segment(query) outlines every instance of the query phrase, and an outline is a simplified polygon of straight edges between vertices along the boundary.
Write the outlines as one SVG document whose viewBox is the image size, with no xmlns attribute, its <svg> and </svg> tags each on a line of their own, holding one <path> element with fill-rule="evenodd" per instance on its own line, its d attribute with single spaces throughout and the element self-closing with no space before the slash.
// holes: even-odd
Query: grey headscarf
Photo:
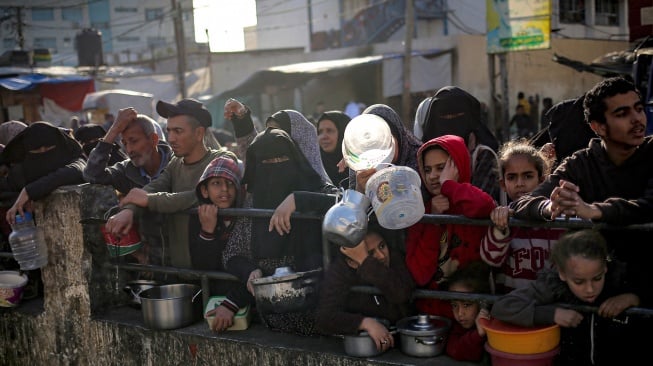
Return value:
<svg viewBox="0 0 653 366">
<path fill-rule="evenodd" d="M 28 126 L 24 123 L 19 121 L 11 120 L 13 121 L 8 121 L 0 124 L 0 144 L 5 146 L 19 133 L 24 130 Z"/>
<path fill-rule="evenodd" d="M 323 181 L 333 184 L 324 168 L 320 153 L 316 127 L 302 114 L 295 110 L 283 110 L 274 114 L 270 117 L 279 123 L 282 129 L 288 133 L 296 143 L 315 171 L 322 177 Z M 288 121 L 285 120 L 286 115 L 289 119 L 290 131 L 288 131 Z"/>
</svg>

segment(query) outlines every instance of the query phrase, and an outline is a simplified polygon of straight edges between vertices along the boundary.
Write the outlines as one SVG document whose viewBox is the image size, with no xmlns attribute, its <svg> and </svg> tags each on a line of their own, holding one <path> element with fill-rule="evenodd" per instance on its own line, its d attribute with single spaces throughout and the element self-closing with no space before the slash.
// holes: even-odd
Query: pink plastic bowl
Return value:
<svg viewBox="0 0 653 366">
<path fill-rule="evenodd" d="M 28 280 L 27 276 L 16 271 L 0 271 L 0 307 L 16 307 L 22 299 L 24 287 L 26 286 Z"/>
</svg>

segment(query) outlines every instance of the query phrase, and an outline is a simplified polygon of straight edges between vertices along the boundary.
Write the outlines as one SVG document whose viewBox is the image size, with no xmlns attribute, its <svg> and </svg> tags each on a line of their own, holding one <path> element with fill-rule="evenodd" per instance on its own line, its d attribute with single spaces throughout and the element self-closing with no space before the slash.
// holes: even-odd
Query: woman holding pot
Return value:
<svg viewBox="0 0 653 366">
<path fill-rule="evenodd" d="M 368 230 L 362 242 L 354 248 L 340 247 L 341 256 L 331 264 L 321 286 L 320 297 L 317 310 L 316 327 L 322 334 L 357 334 L 361 331 L 367 332 L 380 352 L 388 349 L 394 346 L 394 339 L 387 326 L 376 319 L 386 319 L 392 324 L 399 320 L 412 314 L 411 297 L 415 286 L 401 256 L 395 251 L 391 252 L 382 234 L 384 229 L 372 225 Z M 382 291 L 382 295 L 374 295 L 351 291 L 351 286 L 374 286 Z"/>
<path fill-rule="evenodd" d="M 279 267 L 291 267 L 295 272 L 316 270 L 322 267 L 322 255 L 321 222 L 317 220 L 304 220 L 294 219 L 288 221 L 294 225 L 291 231 L 280 233 L 270 227 L 270 221 L 264 217 L 243 217 L 238 219 L 225 248 L 223 260 L 226 269 L 246 283 L 250 292 L 254 293 L 253 281 L 258 278 L 272 275 Z M 287 196 L 301 192 L 323 195 L 334 187 L 316 171 L 293 138 L 281 128 L 268 127 L 253 140 L 246 153 L 246 164 L 243 181 L 247 186 L 246 207 L 261 209 L 275 209 Z M 270 328 L 302 334 L 312 334 L 314 325 L 313 317 L 308 310 L 306 313 L 260 314 Z M 298 200 L 297 209 L 304 213 L 315 210 L 315 207 L 303 207 L 299 205 L 304 200 Z M 312 143 L 317 147 L 315 128 L 313 126 Z M 301 220 L 301 224 L 295 224 L 297 220 Z"/>
</svg>

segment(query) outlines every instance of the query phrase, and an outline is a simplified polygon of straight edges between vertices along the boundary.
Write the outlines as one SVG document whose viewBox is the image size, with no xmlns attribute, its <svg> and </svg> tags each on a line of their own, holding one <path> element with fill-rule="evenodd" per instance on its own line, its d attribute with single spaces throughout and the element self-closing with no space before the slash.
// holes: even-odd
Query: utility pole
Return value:
<svg viewBox="0 0 653 366">
<path fill-rule="evenodd" d="M 20 50 L 24 50 L 24 37 L 23 33 L 22 12 L 22 7 L 16 7 L 16 15 L 17 21 L 16 23 L 18 39 L 18 43 Z"/>
<path fill-rule="evenodd" d="M 411 115 L 411 70 L 412 48 L 412 42 L 414 27 L 414 13 L 413 0 L 406 0 L 405 17 L 405 42 L 403 64 L 403 81 L 402 104 L 402 117 L 404 124 L 412 130 Z"/>
<path fill-rule="evenodd" d="M 210 94 L 213 94 L 213 89 L 212 68 L 212 55 L 210 47 L 210 42 L 209 29 L 207 28 L 206 27 L 205 32 L 207 39 L 207 51 L 208 49 L 207 66 L 208 70 L 207 70 L 209 82 L 210 92 Z"/>
<path fill-rule="evenodd" d="M 177 77 L 179 90 L 182 98 L 186 98 L 187 95 L 185 81 L 185 76 L 186 66 L 183 21 L 182 6 L 174 0 L 171 0 L 172 8 L 174 12 L 174 27 L 177 55 Z"/>
</svg>

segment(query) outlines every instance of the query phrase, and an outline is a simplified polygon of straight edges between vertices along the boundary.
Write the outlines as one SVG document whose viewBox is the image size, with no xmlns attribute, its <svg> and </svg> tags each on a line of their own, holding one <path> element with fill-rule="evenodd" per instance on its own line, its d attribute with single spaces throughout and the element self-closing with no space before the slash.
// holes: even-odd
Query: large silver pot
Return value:
<svg viewBox="0 0 653 366">
<path fill-rule="evenodd" d="M 172 284 L 155 287 L 142 291 L 139 296 L 145 325 L 149 328 L 156 329 L 174 329 L 184 327 L 198 321 L 202 313 L 202 306 L 201 299 L 195 300 L 201 292 L 201 288 L 197 285 L 185 284 Z"/>
<path fill-rule="evenodd" d="M 416 357 L 432 357 L 440 355 L 444 350 L 446 343 L 448 333 L 451 326 L 451 320 L 445 317 L 430 315 L 419 315 L 402 319 L 396 324 L 397 330 L 400 335 L 401 350 L 408 355 Z"/>
<path fill-rule="evenodd" d="M 288 267 L 281 267 L 276 269 L 275 274 L 271 276 L 258 278 L 252 281 L 255 297 L 257 310 L 262 314 L 277 313 L 283 313 L 303 311 L 317 306 L 319 281 L 323 270 L 319 269 L 305 272 L 294 272 Z"/>
<path fill-rule="evenodd" d="M 348 189 L 344 191 L 342 199 L 328 210 L 324 217 L 322 226 L 323 236 L 329 241 L 340 246 L 349 247 L 355 247 L 362 241 L 367 231 L 368 221 L 367 211 L 371 204 L 367 196 L 355 190 Z"/>
</svg>

